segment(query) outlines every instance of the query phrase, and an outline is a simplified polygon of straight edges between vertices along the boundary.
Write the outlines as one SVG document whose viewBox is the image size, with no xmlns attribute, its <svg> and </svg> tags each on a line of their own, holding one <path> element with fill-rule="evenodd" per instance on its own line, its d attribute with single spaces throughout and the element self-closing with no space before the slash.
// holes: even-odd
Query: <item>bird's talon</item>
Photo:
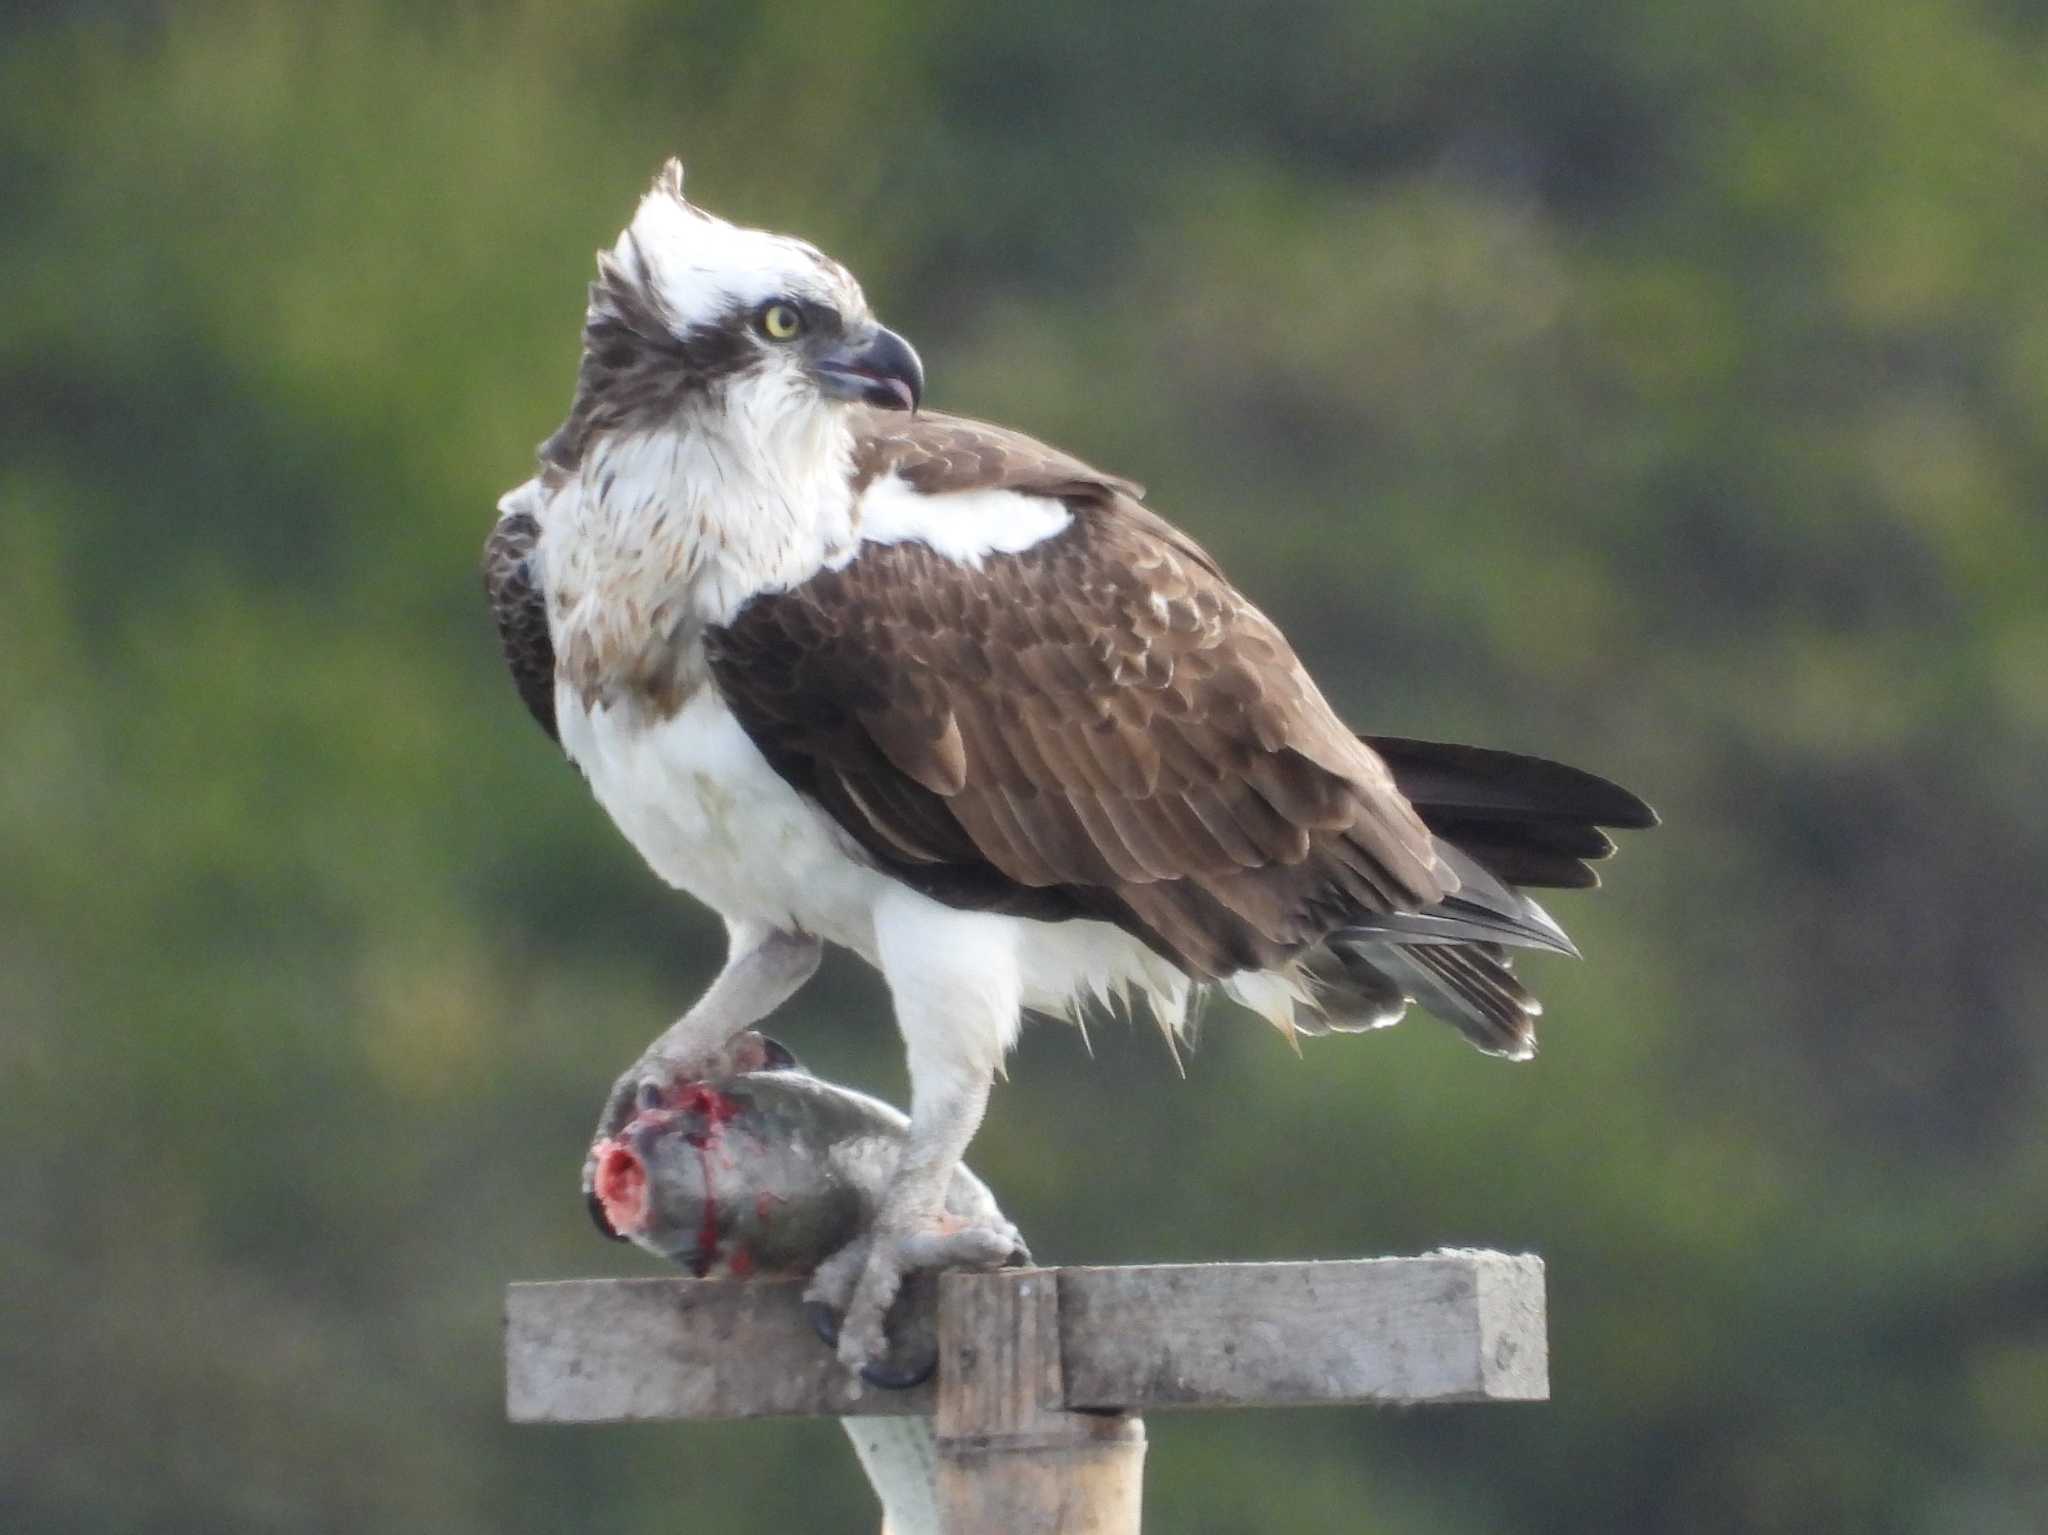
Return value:
<svg viewBox="0 0 2048 1535">
<path fill-rule="evenodd" d="M 802 1309 L 804 1317 L 820 1340 L 829 1348 L 836 1349 L 840 1334 L 840 1315 L 824 1301 L 810 1300 L 803 1303 Z"/>
<path fill-rule="evenodd" d="M 899 1368 L 883 1363 L 868 1363 L 861 1366 L 858 1372 L 861 1379 L 870 1386 L 883 1390 L 896 1391 L 912 1389 L 928 1382 L 936 1372 L 937 1356 L 935 1351 L 930 1358 L 915 1367 Z"/>
</svg>

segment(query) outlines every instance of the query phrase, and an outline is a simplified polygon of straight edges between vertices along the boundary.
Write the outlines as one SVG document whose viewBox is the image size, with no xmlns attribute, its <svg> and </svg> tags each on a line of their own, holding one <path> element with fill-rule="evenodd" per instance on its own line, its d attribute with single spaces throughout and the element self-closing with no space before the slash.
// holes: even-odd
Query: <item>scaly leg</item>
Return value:
<svg viewBox="0 0 2048 1535">
<path fill-rule="evenodd" d="M 723 1073 L 727 1043 L 772 1012 L 816 973 L 823 945 L 815 936 L 729 920 L 729 949 L 725 966 L 697 1002 L 653 1042 L 613 1086 L 597 1125 L 596 1142 L 616 1134 L 645 1102 L 654 1102 L 676 1085 Z M 595 1147 L 584 1168 L 583 1189 L 602 1230 L 610 1231 L 594 1198 Z"/>
<path fill-rule="evenodd" d="M 912 1096 L 910 1123 L 896 1169 L 870 1229 L 818 1270 L 805 1300 L 839 1312 L 838 1355 L 852 1369 L 872 1368 L 887 1350 L 883 1321 L 906 1273 L 925 1268 L 998 1266 L 1024 1247 L 1013 1226 L 965 1226 L 942 1215 L 946 1189 L 982 1117 L 995 1072 L 1019 1025 L 1021 1000 L 1015 919 L 950 910 L 904 889 L 883 899 L 876 911 L 877 951 L 907 1050 Z"/>
</svg>

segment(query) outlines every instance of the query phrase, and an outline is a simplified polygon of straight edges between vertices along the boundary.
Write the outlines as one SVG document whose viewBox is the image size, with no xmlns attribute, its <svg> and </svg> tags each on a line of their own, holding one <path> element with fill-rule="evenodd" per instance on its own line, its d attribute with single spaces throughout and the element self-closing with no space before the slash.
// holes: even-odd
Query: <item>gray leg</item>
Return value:
<svg viewBox="0 0 2048 1535">
<path fill-rule="evenodd" d="M 729 951 L 725 966 L 697 1003 L 648 1046 L 636 1063 L 614 1083 L 597 1126 L 598 1142 L 620 1131 L 650 1094 L 656 1098 L 675 1085 L 718 1073 L 727 1043 L 773 1011 L 815 973 L 822 955 L 822 941 L 810 935 L 729 922 Z M 596 1163 L 594 1155 L 585 1165 L 585 1195 L 591 1194 Z"/>
<path fill-rule="evenodd" d="M 1015 1228 L 1006 1221 L 970 1225 L 944 1216 L 945 1191 L 983 1115 L 997 1065 L 1019 1022 L 1020 992 L 1011 919 L 945 910 L 909 893 L 877 910 L 878 951 L 908 1054 L 912 1092 L 910 1123 L 897 1166 L 870 1230 L 820 1268 L 805 1297 L 842 1312 L 837 1351 L 853 1369 L 871 1365 L 885 1354 L 884 1318 L 906 1274 L 926 1268 L 999 1266 L 1024 1247 Z"/>
</svg>

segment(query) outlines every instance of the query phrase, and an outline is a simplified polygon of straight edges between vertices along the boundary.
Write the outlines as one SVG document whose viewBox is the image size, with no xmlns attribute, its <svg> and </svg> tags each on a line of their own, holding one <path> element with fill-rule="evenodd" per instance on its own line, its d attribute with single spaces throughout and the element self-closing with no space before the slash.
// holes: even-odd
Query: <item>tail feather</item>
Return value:
<svg viewBox="0 0 2048 1535">
<path fill-rule="evenodd" d="M 1439 985 L 1437 1002 L 1449 1004 L 1449 1013 L 1434 1005 L 1431 1010 L 1448 1019 L 1481 1051 L 1526 1060 L 1535 1054 L 1535 1021 L 1542 1011 L 1540 1003 L 1511 972 L 1504 958 L 1472 947 L 1404 949 L 1400 958 L 1432 973 Z"/>
<path fill-rule="evenodd" d="M 1353 1032 L 1397 1022 L 1409 1001 L 1451 1023 L 1482 1051 L 1517 1059 L 1533 1056 L 1540 1004 L 1511 971 L 1510 949 L 1533 948 L 1577 956 L 1568 935 L 1521 887 L 1584 888 L 1599 883 L 1589 864 L 1611 855 L 1615 844 L 1603 828 L 1645 828 L 1658 821 L 1650 807 L 1625 789 L 1592 774 L 1539 758 L 1463 746 L 1372 736 L 1362 738 L 1386 761 L 1400 790 L 1433 833 L 1439 855 L 1462 881 L 1456 894 L 1421 911 L 1363 915 L 1300 960 L 1301 970 L 1313 986 L 1321 1017 L 1299 1025 L 1302 1032 Z"/>
<path fill-rule="evenodd" d="M 1535 1019 L 1541 1014 L 1541 1003 L 1513 976 L 1504 957 L 1476 946 L 1378 944 L 1363 946 L 1363 955 L 1422 1008 L 1457 1027 L 1467 1040 L 1485 1053 L 1525 1060 L 1535 1054 Z"/>
<path fill-rule="evenodd" d="M 1361 737 L 1388 765 L 1397 786 L 1435 836 L 1454 845 L 1509 884 L 1555 888 L 1592 888 L 1600 882 L 1589 864 L 1612 855 L 1615 845 L 1601 828 L 1640 829 L 1658 824 L 1655 812 L 1636 795 L 1596 775 L 1545 759 L 1473 747 L 1395 737 Z"/>
<path fill-rule="evenodd" d="M 1451 821 L 1425 819 L 1439 836 L 1463 849 L 1469 856 L 1511 885 L 1553 889 L 1594 889 L 1600 885 L 1600 875 L 1588 863 L 1610 855 L 1613 850 L 1611 842 L 1599 853 L 1568 852 L 1545 846 L 1535 828 L 1474 828 Z"/>
<path fill-rule="evenodd" d="M 1297 1033 L 1314 1036 L 1332 1033 L 1360 1033 L 1392 1025 L 1402 1019 L 1409 1001 L 1401 987 L 1384 968 L 1375 965 L 1360 946 L 1328 941 L 1301 958 L 1298 967 L 1308 982 L 1315 1007 L 1296 1011 L 1293 1024 Z"/>
<path fill-rule="evenodd" d="M 1462 745 L 1384 736 L 1360 737 L 1387 763 L 1404 795 L 1417 805 L 1482 819 L 1545 820 L 1575 822 L 1628 829 L 1645 829 L 1657 824 L 1656 812 L 1632 792 L 1586 771 L 1533 756 Z"/>
</svg>

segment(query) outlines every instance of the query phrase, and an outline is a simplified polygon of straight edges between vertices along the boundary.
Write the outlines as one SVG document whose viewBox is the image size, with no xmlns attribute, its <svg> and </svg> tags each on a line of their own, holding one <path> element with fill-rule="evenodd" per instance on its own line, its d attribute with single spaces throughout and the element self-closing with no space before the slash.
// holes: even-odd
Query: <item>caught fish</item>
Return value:
<svg viewBox="0 0 2048 1535">
<path fill-rule="evenodd" d="M 611 1231 L 701 1277 L 805 1276 L 870 1225 L 893 1174 L 909 1121 L 888 1103 L 820 1079 L 792 1065 L 735 1072 L 674 1089 L 661 1101 L 644 1105 L 622 1131 L 596 1145 L 595 1195 Z M 947 1215 L 969 1226 L 1002 1219 L 988 1187 L 963 1166 L 956 1169 L 944 1204 Z"/>
<path fill-rule="evenodd" d="M 596 1212 L 602 1228 L 703 1278 L 791 1277 L 808 1275 L 869 1225 L 893 1173 L 909 1120 L 888 1103 L 811 1076 L 777 1043 L 751 1032 L 735 1040 L 715 1077 L 673 1090 L 664 1101 L 644 1104 L 623 1130 L 594 1147 Z M 842 1425 L 884 1509 L 890 1535 L 936 1535 L 942 1527 L 935 1487 L 937 1452 L 928 1416 L 842 1418 Z M 945 1206 L 948 1217 L 987 1226 L 1003 1220 L 990 1190 L 962 1164 L 954 1171 Z M 917 1384 L 930 1375 L 936 1355 L 887 1375 L 878 1362 L 862 1372 L 871 1382 L 893 1386 Z M 927 1334 L 900 1341 L 930 1343 Z"/>
</svg>

